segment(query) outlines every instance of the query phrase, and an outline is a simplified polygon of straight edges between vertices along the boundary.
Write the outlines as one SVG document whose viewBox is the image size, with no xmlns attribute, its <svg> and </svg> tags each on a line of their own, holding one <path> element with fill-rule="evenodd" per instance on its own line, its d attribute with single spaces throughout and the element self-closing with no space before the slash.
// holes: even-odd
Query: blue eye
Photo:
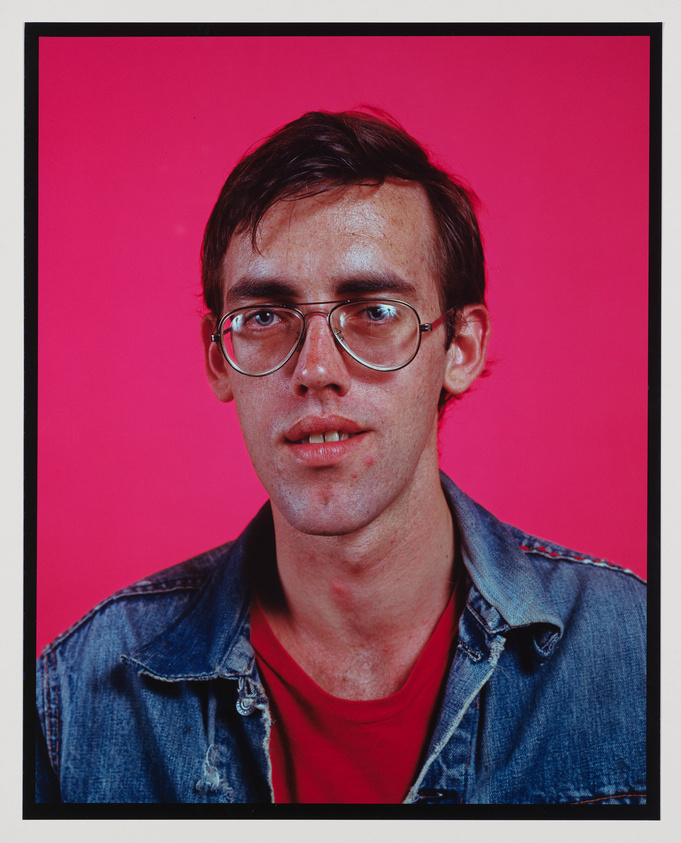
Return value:
<svg viewBox="0 0 681 843">
<path fill-rule="evenodd" d="M 365 308 L 363 312 L 364 316 L 371 322 L 384 322 L 395 318 L 397 314 L 396 308 L 383 304 L 379 304 L 377 305 L 371 305 Z"/>
<path fill-rule="evenodd" d="M 280 316 L 272 310 L 264 309 L 250 312 L 244 315 L 244 326 L 262 328 L 272 327 L 280 321 Z"/>
</svg>

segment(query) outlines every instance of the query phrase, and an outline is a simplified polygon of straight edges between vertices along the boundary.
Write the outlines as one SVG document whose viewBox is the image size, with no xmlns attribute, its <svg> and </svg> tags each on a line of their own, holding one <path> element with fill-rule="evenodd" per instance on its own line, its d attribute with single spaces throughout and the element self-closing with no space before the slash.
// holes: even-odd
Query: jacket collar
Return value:
<svg viewBox="0 0 681 843">
<path fill-rule="evenodd" d="M 236 678 L 253 674 L 254 654 L 250 642 L 250 606 L 255 569 L 274 571 L 276 565 L 274 531 L 271 508 L 267 502 L 235 542 L 224 551 L 213 572 L 189 606 L 172 624 L 151 640 L 120 658 L 142 672 L 166 681 Z M 491 633 L 502 633 L 511 628 L 541 624 L 545 641 L 547 631 L 552 639 L 562 633 L 563 625 L 544 582 L 527 560 L 510 530 L 490 513 L 463 493 L 445 474 L 441 474 L 442 486 L 456 520 L 464 564 L 473 586 L 468 601 Z"/>
<path fill-rule="evenodd" d="M 253 587 L 252 582 L 256 567 L 276 566 L 273 521 L 269 501 L 262 508 L 237 540 L 224 549 L 212 572 L 186 610 L 171 624 L 150 641 L 121 656 L 121 660 L 131 664 L 142 672 L 166 681 L 187 680 L 201 680 L 247 676 L 253 672 L 254 653 L 250 644 L 250 622 L 249 611 Z"/>
<path fill-rule="evenodd" d="M 563 623 L 546 583 L 522 551 L 518 541 L 507 526 L 461 491 L 445 474 L 441 472 L 442 486 L 458 525 L 463 560 L 475 592 L 469 596 L 469 603 L 475 602 L 475 608 L 491 632 L 536 625 L 550 628 L 553 633 L 563 634 Z"/>
</svg>

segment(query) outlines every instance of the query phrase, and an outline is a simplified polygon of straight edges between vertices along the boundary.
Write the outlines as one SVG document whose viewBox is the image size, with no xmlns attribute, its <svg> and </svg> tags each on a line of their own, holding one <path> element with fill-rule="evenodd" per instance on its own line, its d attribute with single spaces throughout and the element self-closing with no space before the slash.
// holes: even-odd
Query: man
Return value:
<svg viewBox="0 0 681 843">
<path fill-rule="evenodd" d="M 47 648 L 38 665 L 38 800 L 74 802 L 226 802 L 641 803 L 645 801 L 645 587 L 634 574 L 506 527 L 463 494 L 437 467 L 438 418 L 449 398 L 463 395 L 483 370 L 490 325 L 484 298 L 484 263 L 472 192 L 432 164 L 420 146 L 397 126 L 369 115 L 309 113 L 280 130 L 236 166 L 208 221 L 203 246 L 203 285 L 208 312 L 202 327 L 208 377 L 219 400 L 234 401 L 250 457 L 271 499 L 237 541 L 150 577 L 111 597 Z M 227 474 L 210 485 L 227 500 L 239 490 Z"/>
</svg>

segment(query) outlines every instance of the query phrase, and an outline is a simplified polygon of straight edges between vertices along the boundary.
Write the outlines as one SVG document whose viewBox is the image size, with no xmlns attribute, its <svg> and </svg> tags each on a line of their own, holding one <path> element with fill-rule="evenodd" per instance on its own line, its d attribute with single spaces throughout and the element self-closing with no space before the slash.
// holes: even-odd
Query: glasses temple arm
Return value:
<svg viewBox="0 0 681 843">
<path fill-rule="evenodd" d="M 449 316 L 455 312 L 455 307 L 451 308 L 436 320 L 431 323 L 420 324 L 420 332 L 429 332 L 434 330 L 442 324 Z"/>
</svg>

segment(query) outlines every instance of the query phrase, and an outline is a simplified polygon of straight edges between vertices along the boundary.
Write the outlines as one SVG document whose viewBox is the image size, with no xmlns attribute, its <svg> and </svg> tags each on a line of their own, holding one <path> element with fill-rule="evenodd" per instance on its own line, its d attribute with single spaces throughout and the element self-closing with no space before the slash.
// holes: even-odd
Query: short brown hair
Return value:
<svg viewBox="0 0 681 843">
<path fill-rule="evenodd" d="M 454 316 L 447 324 L 446 345 L 450 344 L 455 334 L 456 315 L 465 305 L 485 302 L 485 269 L 483 248 L 475 208 L 479 202 L 473 191 L 460 180 L 434 164 L 422 146 L 389 117 L 354 111 L 336 113 L 308 112 L 275 132 L 253 151 L 243 157 L 226 180 L 206 226 L 202 247 L 202 281 L 205 304 L 217 321 L 222 311 L 222 263 L 232 235 L 249 232 L 255 249 L 258 225 L 270 207 L 280 200 L 307 197 L 335 188 L 358 184 L 379 185 L 389 179 L 414 181 L 421 185 L 429 201 L 436 229 L 435 259 L 443 311 L 454 308 Z M 441 410 L 449 396 L 443 391 L 440 401 Z"/>
</svg>

